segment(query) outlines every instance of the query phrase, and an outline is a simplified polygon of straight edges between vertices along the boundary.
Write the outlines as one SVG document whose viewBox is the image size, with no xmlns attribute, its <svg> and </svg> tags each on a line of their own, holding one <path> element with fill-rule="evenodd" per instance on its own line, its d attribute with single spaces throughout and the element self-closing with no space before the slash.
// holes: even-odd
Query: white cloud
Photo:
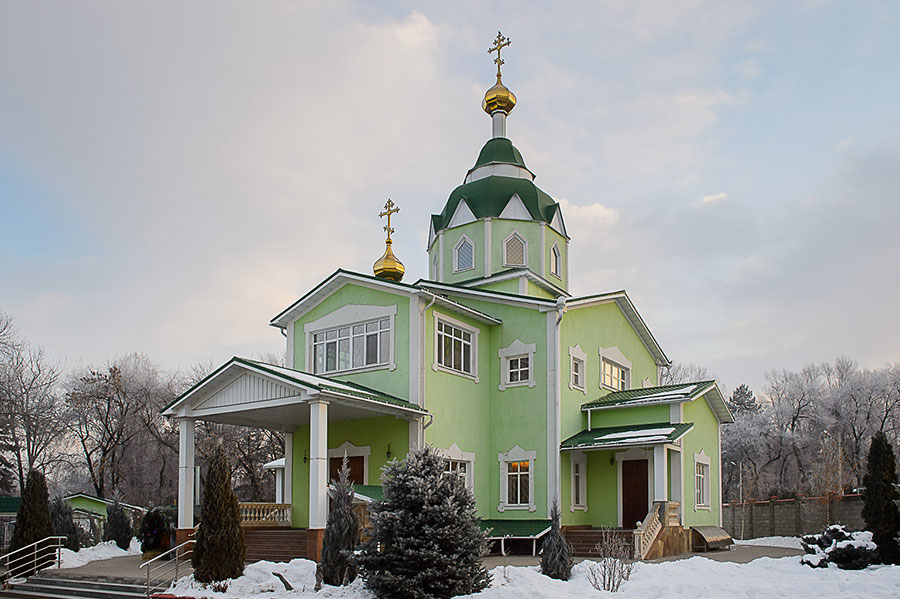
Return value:
<svg viewBox="0 0 900 599">
<path fill-rule="evenodd" d="M 737 75 L 742 79 L 748 81 L 759 77 L 763 71 L 756 59 L 747 59 L 735 65 L 734 70 Z"/>
<path fill-rule="evenodd" d="M 719 193 L 713 194 L 703 196 L 700 201 L 699 206 L 703 207 L 718 204 L 728 199 L 728 194 L 723 192 Z"/>
<path fill-rule="evenodd" d="M 571 204 L 567 198 L 558 198 L 567 227 L 572 231 L 583 231 L 589 234 L 599 228 L 609 228 L 620 220 L 620 213 L 614 209 L 599 203 L 584 205 Z"/>
<path fill-rule="evenodd" d="M 834 144 L 833 149 L 838 152 L 846 150 L 850 148 L 853 144 L 853 138 L 846 138 L 841 140 Z"/>
</svg>

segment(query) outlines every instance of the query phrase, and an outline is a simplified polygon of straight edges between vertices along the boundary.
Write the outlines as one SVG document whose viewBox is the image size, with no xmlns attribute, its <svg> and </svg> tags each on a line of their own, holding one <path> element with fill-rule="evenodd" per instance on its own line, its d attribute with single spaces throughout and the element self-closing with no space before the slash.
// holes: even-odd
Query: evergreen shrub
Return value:
<svg viewBox="0 0 900 599">
<path fill-rule="evenodd" d="M 17 513 L 14 529 L 10 545 L 10 552 L 30 545 L 52 535 L 52 524 L 50 514 L 49 496 L 44 476 L 38 470 L 31 470 L 27 476 L 25 488 L 22 493 L 22 502 Z M 9 565 L 11 569 L 33 559 L 33 555 L 28 557 L 12 561 Z M 50 550 L 45 550 L 48 555 L 41 555 L 38 559 L 39 563 L 50 559 Z M 33 570 L 24 571 L 20 569 L 17 574 L 23 576 L 31 575 Z"/>
<path fill-rule="evenodd" d="M 541 570 L 544 575 L 552 578 L 566 581 L 570 578 L 573 565 L 572 548 L 570 543 L 562 534 L 560 526 L 560 513 L 558 504 L 555 500 L 551 506 L 551 529 L 544 537 L 542 544 Z"/>
<path fill-rule="evenodd" d="M 370 539 L 364 543 L 358 557 L 361 575 L 369 589 L 379 598 L 403 599 L 446 598 L 478 592 L 489 585 L 490 577 L 481 560 L 488 548 L 487 534 L 481 530 L 473 496 L 462 478 L 454 474 L 445 474 L 443 461 L 430 446 L 410 451 L 403 461 L 392 460 L 382 471 L 383 500 L 372 503 L 370 509 Z"/>
<path fill-rule="evenodd" d="M 865 490 L 863 494 L 864 503 L 862 513 L 867 529 L 873 533 L 873 541 L 878 547 L 878 562 L 888 564 L 900 564 L 900 545 L 897 540 L 900 533 L 900 513 L 896 503 L 900 496 L 897 489 L 898 481 L 895 457 L 890 443 L 884 433 L 880 431 L 873 436 L 868 456 L 866 473 L 863 479 Z"/>
<path fill-rule="evenodd" d="M 246 551 L 243 532 L 240 526 L 241 521 L 239 504 L 231 485 L 231 473 L 223 449 L 220 445 L 216 449 L 207 474 L 201 508 L 201 523 L 197 533 L 192 556 L 195 579 L 200 582 L 211 583 L 239 577 L 243 572 Z"/>
<path fill-rule="evenodd" d="M 113 505 L 108 507 L 107 512 L 107 518 L 104 528 L 103 541 L 114 541 L 119 548 L 126 550 L 129 548 L 134 532 L 129 518 L 117 499 Z"/>
<path fill-rule="evenodd" d="M 359 526 L 357 516 L 352 510 L 353 490 L 347 456 L 345 454 L 338 480 L 332 482 L 331 507 L 324 533 L 321 564 L 323 580 L 326 584 L 337 586 L 349 584 L 357 577 L 357 570 L 353 553 L 359 543 Z"/>
<path fill-rule="evenodd" d="M 50 509 L 52 534 L 55 536 L 65 536 L 64 546 L 69 549 L 76 552 L 80 550 L 79 538 L 82 532 L 74 522 L 72 506 L 67 502 L 63 500 L 61 496 L 56 496 L 52 502 Z"/>
<path fill-rule="evenodd" d="M 872 542 L 873 533 L 866 531 L 849 532 L 843 525 L 831 525 L 822 534 L 806 535 L 801 538 L 801 545 L 806 553 L 801 559 L 801 563 L 814 568 L 824 568 L 831 564 L 837 565 L 840 569 L 851 570 L 858 570 L 866 568 L 873 562 L 876 552 L 876 544 Z"/>
<path fill-rule="evenodd" d="M 139 533 L 139 539 L 141 543 L 141 549 L 142 553 L 147 553 L 153 551 L 159 551 L 164 549 L 167 540 L 169 539 L 174 528 L 174 516 L 172 508 L 166 507 L 155 507 L 148 511 L 143 517 Z"/>
</svg>

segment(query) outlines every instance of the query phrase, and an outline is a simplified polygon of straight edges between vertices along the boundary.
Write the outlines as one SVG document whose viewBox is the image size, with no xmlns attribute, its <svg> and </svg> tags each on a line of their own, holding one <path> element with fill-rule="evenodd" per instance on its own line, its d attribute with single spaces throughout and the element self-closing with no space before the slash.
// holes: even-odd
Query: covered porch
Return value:
<svg viewBox="0 0 900 599">
<path fill-rule="evenodd" d="M 236 357 L 231 359 L 164 409 L 163 414 L 177 422 L 179 427 L 178 537 L 185 540 L 195 524 L 195 452 L 194 425 L 197 420 L 276 430 L 284 434 L 285 455 L 276 472 L 276 497 L 273 503 L 242 503 L 241 510 L 243 525 L 249 529 L 306 528 L 306 556 L 318 560 L 327 514 L 328 504 L 327 487 L 336 454 L 342 452 L 351 455 L 365 453 L 350 441 L 329 450 L 329 431 L 343 439 L 374 434 L 371 429 L 384 430 L 388 456 L 394 440 L 394 451 L 421 444 L 424 410 L 406 401 L 363 386 L 312 375 L 284 367 Z M 368 469 L 360 477 L 368 478 Z"/>
</svg>

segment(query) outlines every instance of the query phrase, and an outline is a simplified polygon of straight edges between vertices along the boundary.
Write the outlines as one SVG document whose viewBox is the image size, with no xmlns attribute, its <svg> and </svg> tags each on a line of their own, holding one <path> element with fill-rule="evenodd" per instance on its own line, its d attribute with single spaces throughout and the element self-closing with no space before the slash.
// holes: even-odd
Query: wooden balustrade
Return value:
<svg viewBox="0 0 900 599">
<path fill-rule="evenodd" d="M 260 502 L 248 503 L 239 503 L 241 519 L 241 525 L 245 527 L 263 527 L 270 526 L 274 527 L 283 526 L 291 526 L 291 504 L 279 503 L 262 503 Z"/>
</svg>

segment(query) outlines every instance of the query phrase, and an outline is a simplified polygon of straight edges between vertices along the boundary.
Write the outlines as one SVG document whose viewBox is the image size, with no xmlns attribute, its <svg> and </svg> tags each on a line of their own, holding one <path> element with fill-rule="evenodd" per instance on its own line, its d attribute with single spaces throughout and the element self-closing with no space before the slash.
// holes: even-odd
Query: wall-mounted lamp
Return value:
<svg viewBox="0 0 900 599">
<path fill-rule="evenodd" d="M 390 460 L 392 456 L 392 452 L 391 443 L 388 443 L 387 446 L 386 456 L 388 460 Z"/>
<path fill-rule="evenodd" d="M 308 450 L 304 450 L 304 454 L 303 459 L 304 464 L 308 463 Z"/>
</svg>

